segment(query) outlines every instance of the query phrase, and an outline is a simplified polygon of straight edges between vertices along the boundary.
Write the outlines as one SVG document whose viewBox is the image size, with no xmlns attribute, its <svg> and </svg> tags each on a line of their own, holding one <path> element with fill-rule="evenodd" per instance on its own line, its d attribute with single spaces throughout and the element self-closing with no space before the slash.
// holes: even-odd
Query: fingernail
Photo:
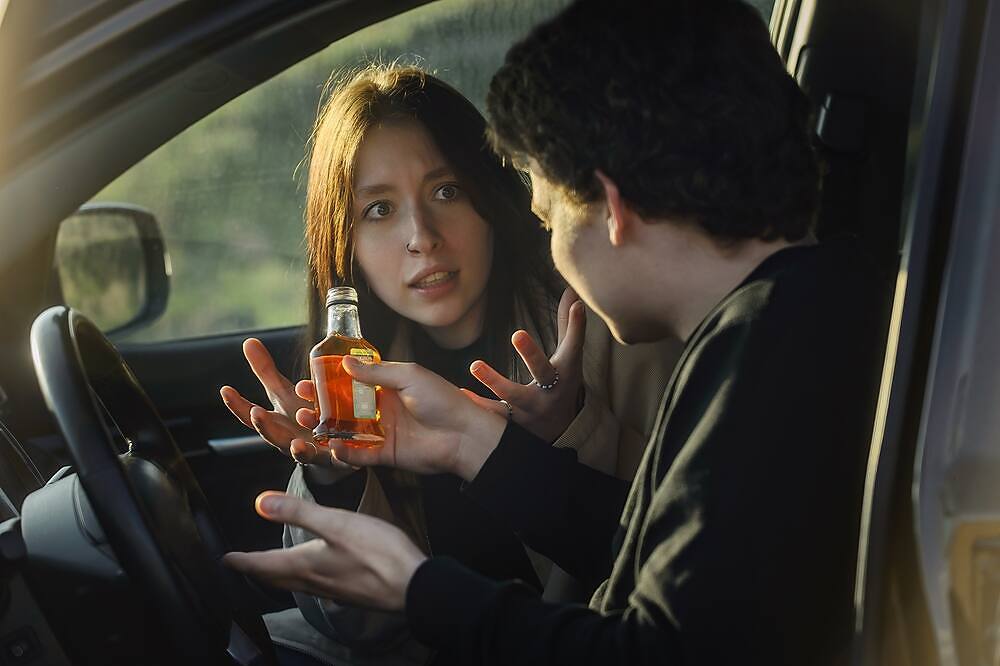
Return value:
<svg viewBox="0 0 1000 666">
<path fill-rule="evenodd" d="M 260 495 L 258 499 L 258 511 L 262 513 L 273 515 L 279 511 L 284 500 L 280 495 L 270 494 Z"/>
</svg>

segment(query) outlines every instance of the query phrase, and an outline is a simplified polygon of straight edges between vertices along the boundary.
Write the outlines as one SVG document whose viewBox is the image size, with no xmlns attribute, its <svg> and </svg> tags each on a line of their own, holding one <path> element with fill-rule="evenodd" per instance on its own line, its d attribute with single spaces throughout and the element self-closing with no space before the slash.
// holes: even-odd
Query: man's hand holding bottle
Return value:
<svg viewBox="0 0 1000 666">
<path fill-rule="evenodd" d="M 357 466 L 385 465 L 420 473 L 452 473 L 466 480 L 471 480 L 496 446 L 506 426 L 506 419 L 491 411 L 481 408 L 468 399 L 454 386 L 436 374 L 416 364 L 383 362 L 379 364 L 366 364 L 348 356 L 343 362 L 344 369 L 359 382 L 382 387 L 380 399 L 381 421 L 387 438 L 381 447 L 357 447 L 339 440 L 329 440 L 332 456 L 341 463 Z M 297 425 L 306 430 L 317 426 L 316 410 L 304 406 L 296 412 Z M 313 381 L 303 380 L 296 385 L 296 393 L 304 402 L 314 399 Z M 296 438 L 291 441 L 291 448 L 311 446 L 304 439 Z"/>
<path fill-rule="evenodd" d="M 352 447 L 339 440 L 331 440 L 329 448 L 314 442 L 312 430 L 318 424 L 314 406 L 315 392 L 312 380 L 302 380 L 295 386 L 278 371 L 270 354 L 259 340 L 251 338 L 244 342 L 244 353 L 250 366 L 266 391 L 272 406 L 270 410 L 251 402 L 230 386 L 223 387 L 220 392 L 225 404 L 240 421 L 258 433 L 264 441 L 299 462 L 334 467 L 389 465 L 416 472 L 435 473 L 470 467 L 459 451 L 464 441 L 496 432 L 490 451 L 499 439 L 505 425 L 503 418 L 474 404 L 452 385 L 432 372 L 414 364 L 384 362 L 377 365 L 367 365 L 349 357 L 344 362 L 345 369 L 361 382 L 384 387 L 380 401 L 382 422 L 387 431 L 384 446 L 365 449 Z"/>
</svg>

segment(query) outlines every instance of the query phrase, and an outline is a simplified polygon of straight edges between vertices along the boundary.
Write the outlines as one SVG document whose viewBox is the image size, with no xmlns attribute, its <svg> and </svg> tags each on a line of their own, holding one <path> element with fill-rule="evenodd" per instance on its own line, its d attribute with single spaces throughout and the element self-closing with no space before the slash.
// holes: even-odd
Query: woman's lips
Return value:
<svg viewBox="0 0 1000 666">
<path fill-rule="evenodd" d="M 420 293 L 428 295 L 435 294 L 439 294 L 450 289 L 455 285 L 458 271 L 439 271 L 429 275 L 414 283 L 409 287 Z"/>
</svg>

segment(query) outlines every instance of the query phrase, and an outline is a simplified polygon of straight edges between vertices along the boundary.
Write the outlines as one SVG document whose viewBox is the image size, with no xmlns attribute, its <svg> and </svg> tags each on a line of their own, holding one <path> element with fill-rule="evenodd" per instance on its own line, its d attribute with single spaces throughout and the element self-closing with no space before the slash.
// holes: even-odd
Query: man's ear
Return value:
<svg viewBox="0 0 1000 666">
<path fill-rule="evenodd" d="M 623 244 L 628 216 L 627 206 L 622 198 L 616 183 L 600 170 L 595 170 L 595 175 L 600 182 L 604 191 L 607 208 L 607 222 L 609 238 L 612 246 L 617 247 Z"/>
</svg>

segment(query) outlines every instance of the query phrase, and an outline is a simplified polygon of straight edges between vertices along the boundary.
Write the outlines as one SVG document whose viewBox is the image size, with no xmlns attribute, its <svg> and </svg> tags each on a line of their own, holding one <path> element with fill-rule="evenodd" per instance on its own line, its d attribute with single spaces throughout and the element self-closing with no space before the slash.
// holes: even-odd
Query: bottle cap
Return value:
<svg viewBox="0 0 1000 666">
<path fill-rule="evenodd" d="M 326 307 L 337 304 L 348 304 L 357 305 L 358 301 L 357 297 L 357 293 L 354 287 L 346 286 L 339 286 L 328 290 L 326 298 Z"/>
</svg>

